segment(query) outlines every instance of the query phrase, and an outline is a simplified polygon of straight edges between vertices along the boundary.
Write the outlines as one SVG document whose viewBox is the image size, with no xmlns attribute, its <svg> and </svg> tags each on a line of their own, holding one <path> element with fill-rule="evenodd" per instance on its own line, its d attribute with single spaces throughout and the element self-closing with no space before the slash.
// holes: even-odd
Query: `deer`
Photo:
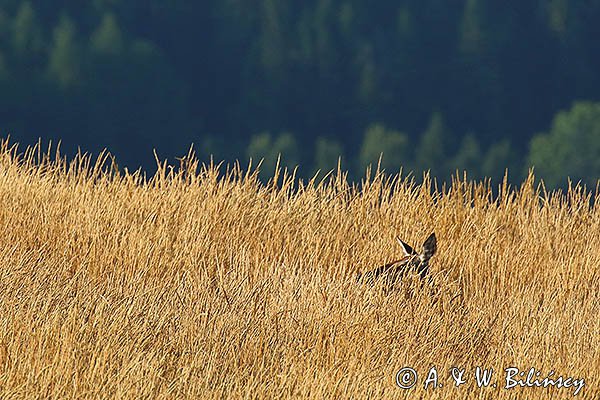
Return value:
<svg viewBox="0 0 600 400">
<path fill-rule="evenodd" d="M 423 242 L 421 253 L 416 252 L 411 246 L 398 237 L 396 238 L 403 251 L 403 257 L 398 260 L 388 263 L 363 274 L 359 273 L 357 277 L 358 282 L 373 285 L 378 282 L 382 282 L 387 286 L 391 286 L 400 281 L 407 273 L 415 272 L 423 282 L 427 277 L 429 272 L 429 261 L 436 252 L 437 248 L 437 240 L 434 232 Z"/>
</svg>

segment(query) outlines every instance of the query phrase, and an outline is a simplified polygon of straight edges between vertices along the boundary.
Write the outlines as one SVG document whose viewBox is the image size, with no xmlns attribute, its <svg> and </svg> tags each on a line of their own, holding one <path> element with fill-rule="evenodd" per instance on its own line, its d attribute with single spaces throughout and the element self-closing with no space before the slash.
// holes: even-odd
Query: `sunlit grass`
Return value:
<svg viewBox="0 0 600 400">
<path fill-rule="evenodd" d="M 259 182 L 254 167 L 199 165 L 191 154 L 173 168 L 163 163 L 152 178 L 111 168 L 110 156 L 78 157 L 70 162 L 36 146 L 22 153 L 4 141 L 0 153 L 0 398 L 407 398 L 569 398 L 575 389 L 533 388 L 504 390 L 504 369 L 513 366 L 525 371 L 534 366 L 544 379 L 550 371 L 586 380 L 578 398 L 599 398 L 600 354 L 600 211 L 591 194 L 582 188 L 547 194 L 530 177 L 517 189 L 501 183 L 493 197 L 490 184 L 456 179 L 449 188 L 438 189 L 427 176 L 419 186 L 409 179 L 372 172 L 358 185 L 349 185 L 342 170 L 304 184 L 281 170 L 266 186 Z M 431 261 L 433 287 L 407 282 L 405 287 L 391 293 L 357 284 L 354 276 L 399 256 L 396 234 L 415 246 L 434 230 L 438 238 L 438 251 Z M 498 388 L 477 388 L 471 374 L 476 366 L 495 369 Z M 408 365 L 420 373 L 418 385 L 409 391 L 395 385 L 395 372 Z M 448 371 L 453 365 L 467 369 L 467 382 L 456 389 Z M 424 390 L 423 383 L 432 366 L 436 366 L 442 388 Z"/>
</svg>

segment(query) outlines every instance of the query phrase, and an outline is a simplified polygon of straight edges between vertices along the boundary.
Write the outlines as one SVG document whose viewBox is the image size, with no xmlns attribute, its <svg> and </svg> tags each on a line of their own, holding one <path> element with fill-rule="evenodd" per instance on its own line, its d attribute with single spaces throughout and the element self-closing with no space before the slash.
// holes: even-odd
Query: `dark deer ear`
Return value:
<svg viewBox="0 0 600 400">
<path fill-rule="evenodd" d="M 396 238 L 403 250 L 405 256 L 416 254 L 416 253 L 412 247 L 403 241 L 398 237 Z"/>
<path fill-rule="evenodd" d="M 436 238 L 435 233 L 432 233 L 426 240 L 423 245 L 423 260 L 427 260 L 432 257 L 435 253 L 437 249 L 437 242 Z"/>
</svg>

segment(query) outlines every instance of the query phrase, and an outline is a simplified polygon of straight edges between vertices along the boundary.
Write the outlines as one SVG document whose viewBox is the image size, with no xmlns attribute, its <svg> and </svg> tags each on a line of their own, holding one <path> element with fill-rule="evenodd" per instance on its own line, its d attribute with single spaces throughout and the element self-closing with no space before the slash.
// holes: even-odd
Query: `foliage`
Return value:
<svg viewBox="0 0 600 400">
<path fill-rule="evenodd" d="M 516 163 L 515 156 L 510 143 L 508 140 L 504 139 L 492 145 L 488 150 L 483 159 L 481 166 L 481 175 L 484 177 L 488 177 L 499 183 L 504 177 L 507 171 L 507 170 L 513 173 L 518 172 L 518 168 Z"/>
<path fill-rule="evenodd" d="M 102 21 L 96 30 L 92 34 L 90 40 L 90 46 L 92 51 L 99 54 L 112 55 L 119 55 L 123 50 L 124 45 L 123 40 L 123 35 L 117 23 L 115 16 L 111 13 L 107 13 L 103 17 Z"/>
<path fill-rule="evenodd" d="M 360 165 L 359 169 L 363 169 L 368 165 L 376 166 L 381 158 L 381 169 L 387 169 L 389 173 L 407 164 L 409 152 L 407 135 L 401 132 L 386 129 L 382 124 L 373 124 L 366 130 L 363 143 L 361 147 L 360 155 L 359 159 Z"/>
<path fill-rule="evenodd" d="M 537 134 L 531 141 L 531 148 L 529 156 L 529 164 L 535 167 L 537 172 L 543 176 L 548 186 L 552 188 L 565 183 L 567 177 L 574 181 L 580 181 L 594 188 L 600 177 L 600 103 L 576 102 L 569 111 L 563 111 L 557 114 L 553 121 L 550 132 Z"/>
<path fill-rule="evenodd" d="M 75 41 L 75 29 L 71 20 L 67 16 L 62 16 L 58 26 L 53 30 L 53 39 L 50 51 L 48 70 L 49 78 L 57 83 L 61 88 L 65 89 L 77 84 L 80 80 L 80 57 L 77 53 L 77 49 Z"/>
<path fill-rule="evenodd" d="M 343 158 L 343 149 L 340 143 L 334 140 L 322 137 L 316 139 L 315 148 L 315 162 L 314 166 L 316 170 L 320 170 L 325 173 L 336 168 L 340 159 Z"/>
<path fill-rule="evenodd" d="M 434 176 L 441 177 L 442 173 L 446 171 L 446 164 L 448 161 L 448 155 L 445 140 L 451 136 L 446 130 L 442 115 L 438 111 L 432 115 L 428 126 L 421 136 L 419 144 L 415 151 L 415 162 L 418 168 L 424 171 L 429 171 Z"/>
<path fill-rule="evenodd" d="M 469 134 L 464 137 L 459 149 L 450 162 L 451 168 L 454 170 L 459 170 L 463 169 L 471 172 L 471 176 L 478 177 L 480 176 L 481 150 L 479 143 L 475 135 Z"/>
<path fill-rule="evenodd" d="M 257 135 L 253 136 L 248 146 L 247 156 L 257 162 L 263 160 L 261 171 L 263 177 L 272 175 L 276 167 L 279 159 L 281 169 L 287 167 L 291 171 L 299 164 L 297 151 L 298 147 L 295 137 L 290 132 L 283 132 L 273 139 L 270 133 L 264 132 Z"/>
<path fill-rule="evenodd" d="M 245 156 L 251 136 L 257 132 L 290 132 L 301 147 L 293 156 L 307 176 L 323 165 L 321 135 L 340 144 L 351 165 L 351 177 L 362 176 L 364 163 L 378 157 L 376 146 L 361 155 L 366 130 L 377 124 L 405 135 L 408 145 L 398 147 L 399 155 L 386 148 L 385 163 L 392 170 L 402 165 L 448 177 L 454 168 L 476 168 L 475 175 L 502 175 L 505 147 L 492 148 L 499 143 L 510 143 L 510 165 L 519 171 L 527 169 L 527 147 L 535 132 L 543 131 L 556 113 L 576 100 L 600 101 L 600 51 L 598 47 L 600 3 L 569 0 L 534 1 L 466 0 L 450 3 L 437 0 L 378 2 L 377 8 L 346 0 L 317 0 L 302 2 L 284 0 L 175 2 L 98 0 L 90 2 L 50 2 L 38 0 L 15 0 L 0 3 L 0 136 L 10 135 L 28 144 L 40 138 L 62 140 L 63 149 L 73 153 L 77 147 L 94 152 L 108 146 L 125 166 L 155 168 L 152 147 L 172 159 L 188 150 L 190 143 L 210 142 L 219 156 L 230 161 Z M 480 154 L 478 163 L 473 157 L 475 140 Z M 329 154 L 339 150 L 329 146 Z M 496 158 L 486 163 L 487 156 Z"/>
</svg>

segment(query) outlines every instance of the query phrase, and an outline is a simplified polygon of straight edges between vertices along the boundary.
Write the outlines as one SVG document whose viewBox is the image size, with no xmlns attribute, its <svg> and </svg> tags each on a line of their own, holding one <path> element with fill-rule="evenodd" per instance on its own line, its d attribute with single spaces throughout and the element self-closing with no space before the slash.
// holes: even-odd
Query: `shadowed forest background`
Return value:
<svg viewBox="0 0 600 400">
<path fill-rule="evenodd" d="M 431 170 L 439 179 L 446 179 L 458 169 L 466 169 L 472 178 L 501 178 L 508 167 L 510 181 L 520 181 L 532 165 L 549 187 L 566 186 L 568 176 L 595 188 L 600 168 L 600 1 L 550 0 L 463 0 L 459 1 L 417 0 L 368 2 L 347 0 L 208 0 L 204 1 L 98 0 L 88 2 L 0 1 L 0 135 L 22 145 L 60 140 L 67 155 L 80 150 L 95 153 L 107 147 L 121 166 L 155 171 L 154 147 L 162 160 L 184 155 L 192 142 L 199 158 L 231 161 L 266 158 L 262 170 L 269 176 L 280 152 L 284 166 L 300 165 L 299 176 L 309 177 L 318 169 L 332 170 L 341 154 L 343 167 L 356 179 L 384 152 L 383 165 L 389 172 Z"/>
</svg>

